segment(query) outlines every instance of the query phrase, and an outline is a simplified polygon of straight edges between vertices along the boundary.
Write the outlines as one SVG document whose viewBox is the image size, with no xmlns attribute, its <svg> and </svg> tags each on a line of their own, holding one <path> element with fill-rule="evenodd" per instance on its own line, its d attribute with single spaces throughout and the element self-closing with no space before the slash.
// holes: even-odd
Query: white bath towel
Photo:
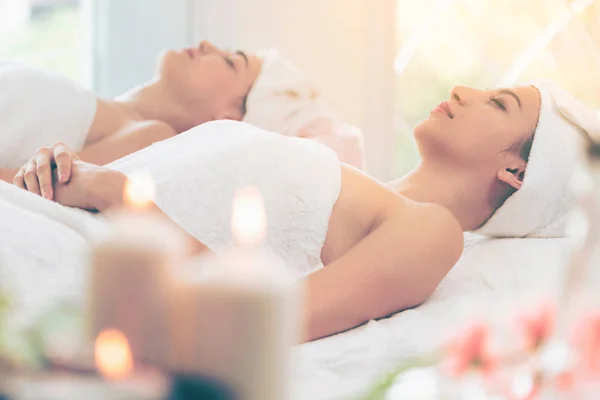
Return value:
<svg viewBox="0 0 600 400">
<path fill-rule="evenodd" d="M 243 121 L 273 132 L 277 132 L 287 136 L 298 136 L 299 131 L 307 124 L 315 119 L 324 117 L 333 119 L 333 113 L 328 109 L 315 86 L 290 62 L 283 57 L 277 50 L 272 49 L 258 54 L 264 59 L 261 71 L 254 84 L 247 98 L 247 111 Z"/>
<path fill-rule="evenodd" d="M 325 146 L 307 139 L 285 137 L 242 122 L 230 121 L 214 121 L 194 128 L 185 133 L 154 145 L 108 165 L 127 174 L 144 167 L 150 172 L 157 184 L 157 204 L 174 220 L 214 251 L 222 251 L 231 244 L 231 223 L 232 201 L 236 190 L 248 186 L 256 187 L 264 197 L 268 224 L 267 239 L 270 246 L 281 256 L 297 275 L 307 274 L 321 266 L 320 256 L 333 206 L 339 195 L 341 184 L 341 165 L 335 153 Z"/>
<path fill-rule="evenodd" d="M 58 140 L 64 142 L 77 152 L 85 142 L 96 112 L 96 99 L 93 93 L 80 87 L 65 77 L 40 69 L 12 62 L 0 61 L 0 168 L 19 168 L 31 158 L 39 147 L 50 145 Z"/>
<path fill-rule="evenodd" d="M 220 121 L 202 125 L 174 138 L 156 144 L 140 152 L 113 163 L 110 167 L 128 174 L 145 168 L 154 176 L 157 186 L 157 204 L 174 220 L 217 253 L 226 250 L 231 244 L 231 221 L 232 201 L 236 189 L 251 186 L 258 188 L 264 197 L 268 224 L 267 239 L 269 244 L 285 261 L 294 276 L 303 276 L 321 267 L 320 256 L 333 206 L 338 197 L 341 184 L 341 166 L 335 154 L 325 146 L 306 139 L 288 138 L 240 122 Z M 30 321 L 46 307 L 48 299 L 69 298 L 80 301 L 83 294 L 86 265 L 83 257 L 90 241 L 106 228 L 105 221 L 86 212 L 62 206 L 0 181 L 0 284 L 12 291 L 19 306 L 19 320 Z"/>
<path fill-rule="evenodd" d="M 582 152 L 584 134 L 600 138 L 600 122 L 593 111 L 552 82 L 534 82 L 533 86 L 537 88 L 541 96 L 541 106 L 539 119 L 524 177 L 522 187 L 511 196 L 477 232 L 488 236 L 509 237 L 564 237 L 567 216 L 574 204 L 574 198 L 571 188 L 571 179 Z"/>
</svg>

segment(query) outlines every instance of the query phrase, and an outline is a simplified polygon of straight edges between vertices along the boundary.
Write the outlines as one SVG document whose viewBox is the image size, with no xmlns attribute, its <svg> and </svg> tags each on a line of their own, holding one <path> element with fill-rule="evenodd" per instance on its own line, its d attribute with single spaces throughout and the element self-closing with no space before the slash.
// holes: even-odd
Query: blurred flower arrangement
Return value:
<svg viewBox="0 0 600 400">
<path fill-rule="evenodd" d="M 58 304 L 45 313 L 29 327 L 25 329 L 16 327 L 9 323 L 9 317 L 12 306 L 10 296 L 0 290 L 0 393 L 2 384 L 2 378 L 10 375 L 27 373 L 49 369 L 77 369 L 81 367 L 72 363 L 78 361 L 76 357 L 82 354 L 81 350 L 85 345 L 83 341 L 84 320 L 80 309 L 72 305 L 65 303 Z M 64 358 L 68 358 L 71 364 L 65 365 L 60 362 Z"/>
<path fill-rule="evenodd" d="M 563 336 L 558 329 L 555 307 L 550 302 L 544 302 L 529 312 L 516 315 L 512 338 L 512 347 L 494 348 L 493 331 L 492 325 L 482 322 L 474 322 L 448 343 L 441 351 L 421 359 L 408 362 L 381 380 L 363 400 L 425 399 L 429 400 L 462 398 L 470 399 L 519 400 L 548 399 L 597 399 L 600 392 L 600 310 L 585 315 L 569 326 L 569 333 Z"/>
</svg>

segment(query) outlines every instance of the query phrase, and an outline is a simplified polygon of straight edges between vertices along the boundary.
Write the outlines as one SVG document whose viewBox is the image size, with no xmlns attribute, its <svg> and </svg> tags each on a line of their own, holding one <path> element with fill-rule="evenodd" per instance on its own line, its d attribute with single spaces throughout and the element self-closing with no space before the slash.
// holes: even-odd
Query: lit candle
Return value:
<svg viewBox="0 0 600 400">
<path fill-rule="evenodd" d="M 83 399 L 92 400 L 164 400 L 171 389 L 167 378 L 153 371 L 134 371 L 134 365 L 130 347 L 127 338 L 121 332 L 114 330 L 101 331 L 95 343 L 95 357 L 97 369 L 104 379 L 91 376 L 87 377 L 67 375 L 53 375 L 15 378 L 9 381 L 7 393 L 9 400 L 37 400 L 42 398 L 46 400 Z"/>
<path fill-rule="evenodd" d="M 129 207 L 112 212 L 111 230 L 93 248 L 91 260 L 89 313 L 91 335 L 95 338 L 104 329 L 116 329 L 125 334 L 131 346 L 134 360 L 158 366 L 164 366 L 168 352 L 168 297 L 174 268 L 181 265 L 185 256 L 185 239 L 167 222 L 143 209 L 151 201 L 154 194 L 153 182 L 148 174 L 138 173 L 130 177 L 125 188 L 125 203 Z"/>
<path fill-rule="evenodd" d="M 223 256 L 204 257 L 190 264 L 182 277 L 173 288 L 171 346 L 172 351 L 171 366 L 175 372 L 202 377 L 219 383 L 233 392 L 233 397 L 248 400 L 283 400 L 289 398 L 289 349 L 297 340 L 298 294 L 296 283 L 286 275 L 285 264 L 260 245 L 266 230 L 265 215 L 260 196 L 255 190 L 246 190 L 239 193 L 234 202 L 232 225 L 234 235 L 239 243 L 238 249 Z"/>
</svg>

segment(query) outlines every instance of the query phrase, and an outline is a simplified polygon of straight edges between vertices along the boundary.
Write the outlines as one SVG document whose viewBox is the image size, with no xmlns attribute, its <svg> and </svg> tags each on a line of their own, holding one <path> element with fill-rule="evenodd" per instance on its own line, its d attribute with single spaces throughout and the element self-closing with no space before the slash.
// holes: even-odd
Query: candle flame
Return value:
<svg viewBox="0 0 600 400">
<path fill-rule="evenodd" d="M 110 380 L 121 380 L 127 378 L 131 373 L 133 369 L 133 361 L 131 349 L 128 341 L 125 335 L 118 330 L 108 329 L 101 332 L 98 336 L 95 343 L 95 360 L 96 366 L 101 375 Z"/>
<path fill-rule="evenodd" d="M 128 176 L 128 178 L 124 188 L 124 200 L 126 204 L 134 208 L 144 208 L 154 201 L 156 194 L 156 187 L 153 179 L 150 173 L 145 170 L 141 170 L 135 172 Z"/>
<path fill-rule="evenodd" d="M 257 189 L 253 188 L 246 188 L 237 192 L 233 203 L 232 226 L 232 231 L 235 238 L 240 244 L 256 244 L 266 235 L 266 216 L 262 197 Z"/>
</svg>

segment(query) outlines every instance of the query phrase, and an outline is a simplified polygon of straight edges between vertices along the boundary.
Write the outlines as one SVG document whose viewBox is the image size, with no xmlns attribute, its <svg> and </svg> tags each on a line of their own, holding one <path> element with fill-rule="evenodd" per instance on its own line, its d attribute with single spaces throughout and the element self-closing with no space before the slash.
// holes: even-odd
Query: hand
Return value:
<svg viewBox="0 0 600 400">
<path fill-rule="evenodd" d="M 127 177 L 122 173 L 92 164 L 87 163 L 80 161 L 74 160 L 71 167 L 69 183 L 56 183 L 54 186 L 54 200 L 62 205 L 84 209 L 90 211 L 101 211 L 121 203 L 123 198 L 123 190 Z"/>
<path fill-rule="evenodd" d="M 56 183 L 68 183 L 71 177 L 73 161 L 80 160 L 76 153 L 62 142 L 57 142 L 49 147 L 43 147 L 39 149 L 34 157 L 18 171 L 13 180 L 14 184 L 31 192 L 50 200 L 54 200 L 54 187 Z M 56 171 L 55 179 L 53 179 L 53 171 Z"/>
</svg>

